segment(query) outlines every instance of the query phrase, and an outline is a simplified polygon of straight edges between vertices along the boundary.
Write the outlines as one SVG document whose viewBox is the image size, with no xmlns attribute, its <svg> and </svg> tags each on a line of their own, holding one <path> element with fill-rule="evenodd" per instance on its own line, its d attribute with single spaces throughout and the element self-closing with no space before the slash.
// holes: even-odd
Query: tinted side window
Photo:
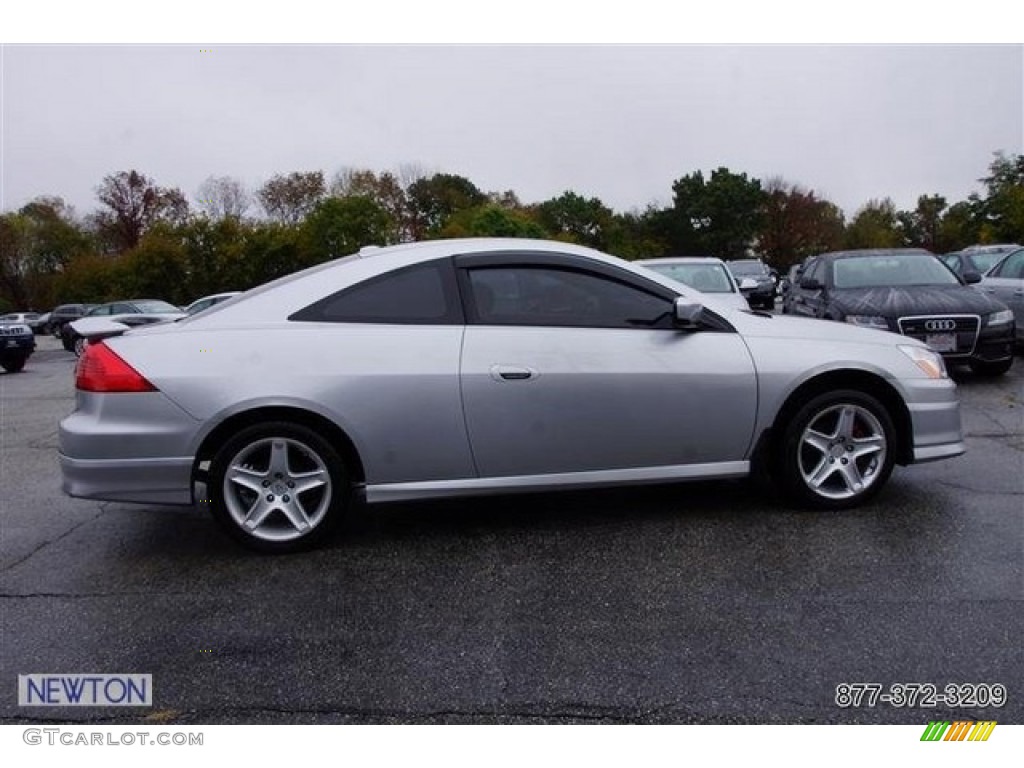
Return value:
<svg viewBox="0 0 1024 768">
<path fill-rule="evenodd" d="M 365 281 L 343 290 L 295 313 L 288 319 L 300 321 L 397 324 L 459 324 L 463 323 L 450 263 L 446 259 L 397 270 Z"/>
<path fill-rule="evenodd" d="M 635 287 L 604 277 L 577 270 L 535 266 L 469 269 L 468 276 L 474 318 L 479 324 L 500 325 L 550 326 L 621 328 L 671 328 L 671 304 L 665 299 Z"/>
<path fill-rule="evenodd" d="M 800 279 L 815 279 L 824 283 L 824 271 L 822 267 L 824 261 L 820 259 L 816 259 L 809 263 L 801 274 Z"/>
</svg>

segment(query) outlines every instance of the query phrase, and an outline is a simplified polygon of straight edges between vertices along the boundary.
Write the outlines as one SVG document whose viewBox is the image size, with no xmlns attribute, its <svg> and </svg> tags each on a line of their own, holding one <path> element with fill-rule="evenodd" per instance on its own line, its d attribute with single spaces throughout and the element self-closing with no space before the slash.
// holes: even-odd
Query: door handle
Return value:
<svg viewBox="0 0 1024 768">
<path fill-rule="evenodd" d="M 534 379 L 538 377 L 538 373 L 533 369 L 525 366 L 501 365 L 491 365 L 490 371 L 491 377 L 497 381 L 524 381 Z"/>
</svg>

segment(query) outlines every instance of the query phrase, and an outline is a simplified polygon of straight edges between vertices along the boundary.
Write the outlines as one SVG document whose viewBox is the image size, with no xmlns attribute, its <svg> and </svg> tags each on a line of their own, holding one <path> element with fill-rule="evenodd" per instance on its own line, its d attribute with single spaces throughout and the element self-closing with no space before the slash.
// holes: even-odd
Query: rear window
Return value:
<svg viewBox="0 0 1024 768">
<path fill-rule="evenodd" d="M 439 260 L 393 271 L 370 279 L 345 289 L 295 313 L 289 319 L 297 321 L 388 324 L 462 324 L 461 308 L 449 260 Z"/>
</svg>

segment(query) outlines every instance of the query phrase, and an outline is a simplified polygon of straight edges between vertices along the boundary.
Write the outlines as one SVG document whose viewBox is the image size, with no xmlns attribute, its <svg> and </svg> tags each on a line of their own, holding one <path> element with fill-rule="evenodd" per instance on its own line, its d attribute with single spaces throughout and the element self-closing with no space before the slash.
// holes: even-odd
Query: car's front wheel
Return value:
<svg viewBox="0 0 1024 768">
<path fill-rule="evenodd" d="M 308 548 L 322 542 L 336 526 L 350 497 L 349 479 L 342 459 L 335 449 L 316 432 L 302 425 L 285 422 L 271 422 L 246 428 L 226 442 L 216 454 L 210 465 L 208 493 L 214 516 L 230 535 L 251 548 L 267 552 L 289 552 Z"/>
<path fill-rule="evenodd" d="M 896 449 L 894 425 L 885 406 L 868 393 L 852 390 L 839 390 L 818 395 L 805 404 L 783 428 L 779 471 L 786 490 L 799 501 L 818 508 L 841 509 L 858 505 L 877 493 L 885 483 L 892 471 Z"/>
<path fill-rule="evenodd" d="M 992 377 L 1004 374 L 1010 369 L 1013 363 L 1012 357 L 1004 361 L 993 362 L 978 360 L 971 360 L 968 364 L 974 373 L 980 376 Z"/>
<path fill-rule="evenodd" d="M 17 373 L 23 370 L 27 360 L 27 357 L 15 357 L 3 360 L 0 365 L 7 373 Z"/>
</svg>

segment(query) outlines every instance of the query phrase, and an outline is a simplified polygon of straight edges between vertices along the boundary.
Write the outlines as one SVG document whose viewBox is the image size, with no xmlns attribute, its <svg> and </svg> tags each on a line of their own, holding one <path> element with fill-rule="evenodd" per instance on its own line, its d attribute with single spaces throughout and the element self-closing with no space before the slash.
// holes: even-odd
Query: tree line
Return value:
<svg viewBox="0 0 1024 768">
<path fill-rule="evenodd" d="M 921 195 L 914 210 L 898 210 L 890 198 L 867 201 L 848 222 L 840 208 L 814 191 L 777 177 L 762 180 L 721 167 L 706 176 L 698 170 L 672 183 L 672 204 L 616 213 L 599 199 L 568 191 L 540 203 L 522 203 L 514 191 L 486 192 L 464 176 L 405 167 L 394 172 L 347 168 L 328 181 L 321 171 L 277 174 L 253 192 L 232 177 L 208 177 L 191 202 L 179 188 L 164 188 L 136 169 L 107 175 L 96 189 L 98 209 L 82 218 L 58 196 L 40 196 L 16 211 L 0 214 L 0 311 L 29 308 L 44 309 L 60 303 L 108 301 L 128 297 L 153 297 L 181 305 L 205 294 L 249 288 L 295 270 L 354 252 L 364 245 L 384 245 L 423 239 L 481 236 L 545 238 L 583 244 L 629 259 L 674 255 L 712 255 L 727 259 L 758 255 L 780 271 L 814 253 L 845 248 L 923 247 L 938 253 L 986 242 L 1024 242 L 1024 156 L 996 153 L 982 182 L 983 192 L 953 203 L 938 194 Z"/>
</svg>

